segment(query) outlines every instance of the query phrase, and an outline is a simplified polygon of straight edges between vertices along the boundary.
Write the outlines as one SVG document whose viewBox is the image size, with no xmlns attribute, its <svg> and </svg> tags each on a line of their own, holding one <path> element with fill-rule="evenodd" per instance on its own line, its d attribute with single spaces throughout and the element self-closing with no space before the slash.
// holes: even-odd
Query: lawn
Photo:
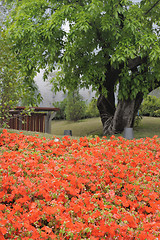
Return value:
<svg viewBox="0 0 160 240">
<path fill-rule="evenodd" d="M 103 134 L 102 124 L 100 118 L 93 118 L 89 119 L 86 119 L 76 122 L 62 121 L 64 120 L 58 121 L 52 121 L 52 134 L 54 135 L 61 136 L 64 134 L 64 130 L 72 130 L 73 137 L 74 136 L 78 137 L 87 136 L 93 136 L 97 135 L 98 136 L 102 136 Z M 141 120 L 140 126 L 134 128 L 134 137 L 137 138 L 152 137 L 156 135 L 160 136 L 160 118 L 143 117 L 142 122 Z M 123 132 L 122 134 L 119 134 L 119 136 L 123 136 Z"/>
<path fill-rule="evenodd" d="M 32 240 L 37 239 L 78 240 L 82 239 L 89 240 L 112 239 L 124 240 L 160 240 L 160 138 L 156 137 L 143 139 L 126 140 L 121 137 L 117 138 L 113 136 L 108 140 L 105 138 L 89 138 L 85 137 L 77 139 L 71 139 L 66 136 L 57 142 L 54 138 L 50 140 L 36 136 L 28 136 L 21 133 L 10 133 L 4 130 L 0 137 L 0 239 Z"/>
<path fill-rule="evenodd" d="M 135 128 L 135 137 L 138 138 L 153 137 L 154 135 L 158 135 L 160 138 L 160 118 L 154 117 L 143 117 L 142 121 L 141 122 L 140 126 Z"/>
<path fill-rule="evenodd" d="M 72 130 L 73 137 L 74 136 L 79 137 L 86 136 L 97 135 L 102 136 L 102 124 L 100 118 L 91 118 L 87 119 L 81 120 L 77 122 L 60 120 L 57 121 L 57 120 L 52 121 L 51 130 L 52 134 L 54 135 L 58 135 L 60 136 L 64 134 L 64 130 Z"/>
</svg>

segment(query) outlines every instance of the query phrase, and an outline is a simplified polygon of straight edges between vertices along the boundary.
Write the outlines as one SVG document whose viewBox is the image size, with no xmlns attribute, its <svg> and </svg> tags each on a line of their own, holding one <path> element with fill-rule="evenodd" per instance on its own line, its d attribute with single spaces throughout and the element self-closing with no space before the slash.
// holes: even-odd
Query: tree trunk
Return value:
<svg viewBox="0 0 160 240">
<path fill-rule="evenodd" d="M 106 98 L 102 95 L 101 94 L 97 102 L 97 106 L 99 110 L 101 119 L 103 126 L 103 135 L 109 135 L 113 134 L 120 133 L 124 130 L 125 127 L 133 127 L 134 125 L 134 121 L 138 110 L 140 106 L 143 99 L 143 94 L 139 92 L 134 100 L 127 99 L 129 100 L 120 100 L 118 103 L 116 108 L 111 108 L 111 106 L 114 106 L 112 102 L 110 102 L 108 97 Z"/>
</svg>

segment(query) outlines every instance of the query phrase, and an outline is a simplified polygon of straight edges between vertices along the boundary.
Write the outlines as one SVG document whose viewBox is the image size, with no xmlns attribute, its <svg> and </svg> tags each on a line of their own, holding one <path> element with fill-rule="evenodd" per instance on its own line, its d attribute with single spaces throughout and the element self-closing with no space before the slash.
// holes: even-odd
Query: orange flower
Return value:
<svg viewBox="0 0 160 240">
<path fill-rule="evenodd" d="M 3 235 L 1 229 L 0 232 L 0 238 L 1 240 L 5 240 L 5 239 Z"/>
<path fill-rule="evenodd" d="M 151 239 L 160 238 L 160 220 L 159 215 L 160 209 L 159 158 L 155 156 L 155 152 L 160 152 L 160 139 L 156 138 L 149 138 L 129 141 L 113 136 L 110 140 L 97 138 L 89 139 L 86 137 L 79 140 L 73 140 L 65 137 L 57 142 L 51 140 L 41 139 L 36 136 L 25 136 L 22 134 L 13 134 L 9 133 L 5 130 L 0 136 L 1 149 L 0 158 L 1 175 L 0 204 L 0 239 L 13 239 L 18 236 L 22 239 L 55 239 L 58 237 L 60 239 L 99 239 L 103 238 L 110 239 L 116 238 L 129 240 L 138 239 Z M 139 233 L 136 227 L 140 224 Z"/>
</svg>

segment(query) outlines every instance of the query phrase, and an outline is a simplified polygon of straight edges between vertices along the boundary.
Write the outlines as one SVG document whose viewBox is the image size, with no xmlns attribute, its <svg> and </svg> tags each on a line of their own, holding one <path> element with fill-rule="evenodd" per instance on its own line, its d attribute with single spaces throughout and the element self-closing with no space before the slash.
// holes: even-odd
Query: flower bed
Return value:
<svg viewBox="0 0 160 240">
<path fill-rule="evenodd" d="M 156 137 L 137 140 L 126 140 L 112 136 L 110 140 L 96 138 L 92 139 L 82 138 L 78 141 L 65 137 L 60 141 L 41 139 L 36 136 L 24 136 L 23 134 L 9 133 L 5 130 L 0 136 L 0 181 L 1 185 L 0 192 L 0 239 L 80 239 L 151 239 L 160 239 L 160 140 Z"/>
</svg>

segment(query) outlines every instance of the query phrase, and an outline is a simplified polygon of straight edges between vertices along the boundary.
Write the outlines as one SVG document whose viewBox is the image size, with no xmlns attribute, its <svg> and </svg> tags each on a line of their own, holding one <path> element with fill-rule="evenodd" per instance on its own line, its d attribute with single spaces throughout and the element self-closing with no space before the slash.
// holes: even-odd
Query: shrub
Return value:
<svg viewBox="0 0 160 240">
<path fill-rule="evenodd" d="M 85 101 L 83 101 L 81 96 L 77 90 L 73 91 L 75 92 L 69 92 L 67 97 L 67 101 L 65 109 L 66 120 L 73 121 L 77 121 L 84 118 L 85 116 L 86 106 Z"/>
<path fill-rule="evenodd" d="M 137 115 L 135 118 L 134 125 L 134 127 L 136 127 L 140 126 L 142 120 L 142 116 L 141 115 Z"/>
<path fill-rule="evenodd" d="M 65 110 L 67 102 L 67 101 L 65 98 L 64 100 L 60 102 L 56 102 L 52 105 L 55 105 L 53 106 L 60 109 L 61 110 L 57 111 L 55 116 L 54 119 L 59 120 L 66 119 Z"/>
<path fill-rule="evenodd" d="M 75 93 L 69 93 L 67 98 L 60 102 L 55 102 L 53 105 L 61 110 L 57 112 L 54 118 L 54 119 L 58 120 L 63 119 L 71 120 L 70 119 L 76 118 L 78 120 L 73 120 L 76 121 L 84 118 L 88 118 L 99 117 L 99 111 L 97 107 L 97 100 L 96 98 L 92 98 L 91 103 L 90 101 L 87 105 L 82 99 L 82 98 L 77 91 L 77 93 L 73 92 Z M 76 113 L 76 116 L 72 116 L 75 115 Z M 67 113 L 67 118 L 66 116 Z"/>
<path fill-rule="evenodd" d="M 155 111 L 154 110 L 153 116 L 156 117 L 160 117 L 160 109 L 159 109 Z"/>
<path fill-rule="evenodd" d="M 141 115 L 146 116 L 155 116 L 156 112 L 156 111 L 160 109 L 160 99 L 155 97 L 156 96 L 152 96 L 148 95 L 144 100 L 141 106 L 140 111 Z"/>
<path fill-rule="evenodd" d="M 86 106 L 86 117 L 89 118 L 95 117 L 99 117 L 99 111 L 97 107 L 97 99 L 93 98 L 92 97 L 92 101 Z"/>
</svg>

